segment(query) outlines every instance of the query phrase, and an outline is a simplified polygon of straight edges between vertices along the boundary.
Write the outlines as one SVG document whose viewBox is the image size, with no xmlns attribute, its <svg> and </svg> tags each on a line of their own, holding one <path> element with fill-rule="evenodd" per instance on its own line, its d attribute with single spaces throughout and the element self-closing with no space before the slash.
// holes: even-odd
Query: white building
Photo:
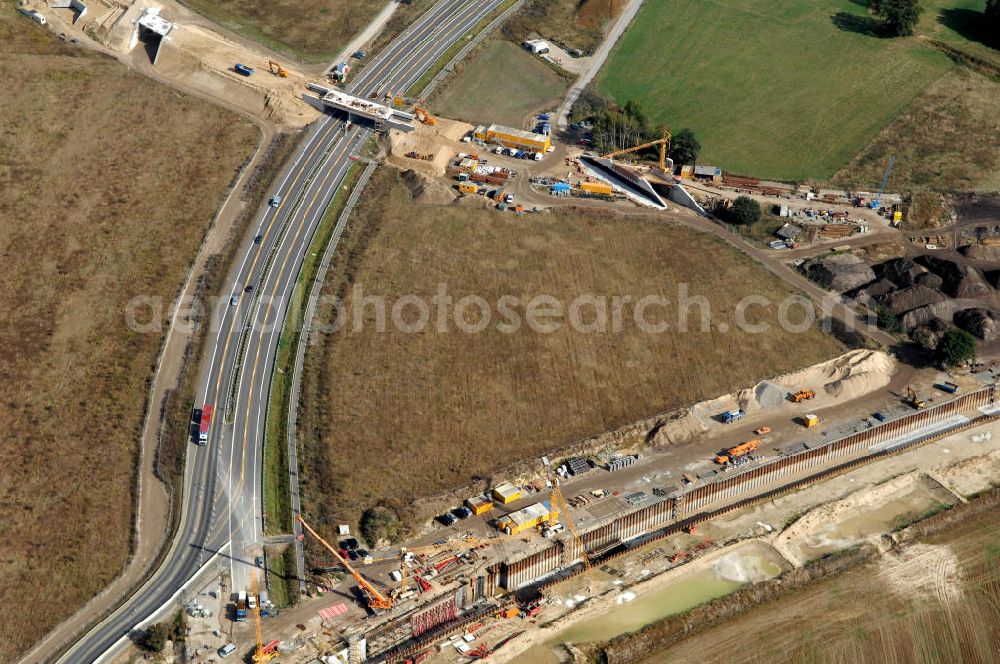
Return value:
<svg viewBox="0 0 1000 664">
<path fill-rule="evenodd" d="M 550 46 L 546 41 L 538 39 L 534 39 L 532 40 L 527 40 L 523 43 L 523 47 L 535 55 L 544 55 L 550 53 Z"/>
</svg>

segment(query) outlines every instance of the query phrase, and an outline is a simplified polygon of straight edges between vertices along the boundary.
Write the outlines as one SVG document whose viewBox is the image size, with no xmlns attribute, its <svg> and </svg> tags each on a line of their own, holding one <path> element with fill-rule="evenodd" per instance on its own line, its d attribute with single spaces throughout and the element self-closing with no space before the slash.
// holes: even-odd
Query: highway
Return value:
<svg viewBox="0 0 1000 664">
<path fill-rule="evenodd" d="M 189 445 L 180 528 L 163 563 L 135 595 L 73 645 L 58 661 L 78 663 L 106 660 L 128 644 L 124 637 L 172 601 L 175 594 L 216 553 L 229 558 L 232 591 L 245 590 L 263 543 L 261 505 L 265 420 L 276 347 L 298 274 L 316 229 L 357 154 L 372 136 L 368 129 L 327 114 L 312 125 L 269 196 L 281 195 L 280 207 L 265 206 L 245 239 L 215 308 L 200 381 L 199 402 L 212 404 L 215 410 L 206 447 Z M 459 39 L 502 4 L 503 0 L 440 0 L 370 62 L 350 85 L 350 92 L 359 96 L 405 92 Z"/>
</svg>

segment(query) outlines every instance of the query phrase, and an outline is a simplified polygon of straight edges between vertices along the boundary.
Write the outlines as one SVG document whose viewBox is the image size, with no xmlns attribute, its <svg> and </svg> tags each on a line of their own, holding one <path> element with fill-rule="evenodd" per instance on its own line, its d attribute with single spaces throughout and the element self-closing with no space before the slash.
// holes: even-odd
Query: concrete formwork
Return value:
<svg viewBox="0 0 1000 664">
<path fill-rule="evenodd" d="M 685 524 L 689 525 L 773 496 L 791 487 L 802 485 L 972 426 L 984 420 L 996 418 L 996 386 L 992 385 L 952 400 L 837 440 L 818 448 L 807 450 L 705 485 L 621 516 L 580 535 L 580 539 L 589 554 L 625 543 L 658 530 L 657 538 L 679 531 Z M 499 587 L 512 591 L 541 580 L 582 560 L 583 555 L 574 538 L 568 538 L 514 561 L 504 561 L 489 567 L 482 583 L 483 597 L 492 597 Z"/>
</svg>

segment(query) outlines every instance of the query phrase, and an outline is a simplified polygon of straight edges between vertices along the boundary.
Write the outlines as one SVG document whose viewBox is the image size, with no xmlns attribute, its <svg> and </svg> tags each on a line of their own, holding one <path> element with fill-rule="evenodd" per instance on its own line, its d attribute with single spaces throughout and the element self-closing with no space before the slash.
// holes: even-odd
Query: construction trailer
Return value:
<svg viewBox="0 0 1000 664">
<path fill-rule="evenodd" d="M 482 142 L 500 145 L 507 147 L 539 153 L 545 153 L 551 146 L 551 139 L 548 135 L 531 132 L 493 124 L 488 126 L 480 125 L 473 132 L 473 138 Z"/>
<path fill-rule="evenodd" d="M 494 505 L 493 501 L 485 495 L 480 495 L 467 499 L 465 502 L 466 506 L 471 510 L 474 515 L 481 515 L 486 513 L 493 509 Z"/>
<path fill-rule="evenodd" d="M 516 535 L 539 526 L 547 522 L 558 518 L 558 513 L 553 510 L 549 501 L 534 504 L 504 516 L 498 519 L 498 527 L 509 535 Z"/>
<path fill-rule="evenodd" d="M 613 192 L 612 186 L 608 183 L 602 182 L 581 182 L 579 188 L 581 191 L 592 194 L 596 194 L 610 196 Z"/>
<path fill-rule="evenodd" d="M 492 490 L 492 495 L 495 500 L 501 504 L 505 505 L 514 502 L 522 497 L 522 493 L 519 488 L 510 483 L 503 483 Z"/>
</svg>

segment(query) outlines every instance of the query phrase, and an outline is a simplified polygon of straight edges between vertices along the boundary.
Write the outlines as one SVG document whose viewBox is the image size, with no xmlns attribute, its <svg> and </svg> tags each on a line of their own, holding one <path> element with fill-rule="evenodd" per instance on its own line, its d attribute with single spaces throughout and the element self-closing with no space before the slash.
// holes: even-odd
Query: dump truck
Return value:
<svg viewBox="0 0 1000 664">
<path fill-rule="evenodd" d="M 246 622 L 247 618 L 248 605 L 247 598 L 247 593 L 244 591 L 239 593 L 236 603 L 235 612 L 235 622 Z"/>
<path fill-rule="evenodd" d="M 246 77 L 250 77 L 254 73 L 254 69 L 248 66 L 244 65 L 240 63 L 236 63 L 234 67 L 235 72 L 242 75 Z"/>
<path fill-rule="evenodd" d="M 751 453 L 759 448 L 761 441 L 758 439 L 753 439 L 742 443 L 726 450 L 725 454 L 717 455 L 714 460 L 718 464 L 724 464 Z"/>
<path fill-rule="evenodd" d="M 956 394 L 959 390 L 959 386 L 955 383 L 948 381 L 941 383 L 934 384 L 936 388 L 950 394 Z"/>
<path fill-rule="evenodd" d="M 816 394 L 813 390 L 807 389 L 803 389 L 796 392 L 790 396 L 791 400 L 795 403 L 801 403 L 801 402 L 815 398 Z"/>
<path fill-rule="evenodd" d="M 727 424 L 734 422 L 741 419 L 745 416 L 745 412 L 741 409 L 737 409 L 735 410 L 727 411 L 720 416 L 722 423 Z"/>
</svg>

